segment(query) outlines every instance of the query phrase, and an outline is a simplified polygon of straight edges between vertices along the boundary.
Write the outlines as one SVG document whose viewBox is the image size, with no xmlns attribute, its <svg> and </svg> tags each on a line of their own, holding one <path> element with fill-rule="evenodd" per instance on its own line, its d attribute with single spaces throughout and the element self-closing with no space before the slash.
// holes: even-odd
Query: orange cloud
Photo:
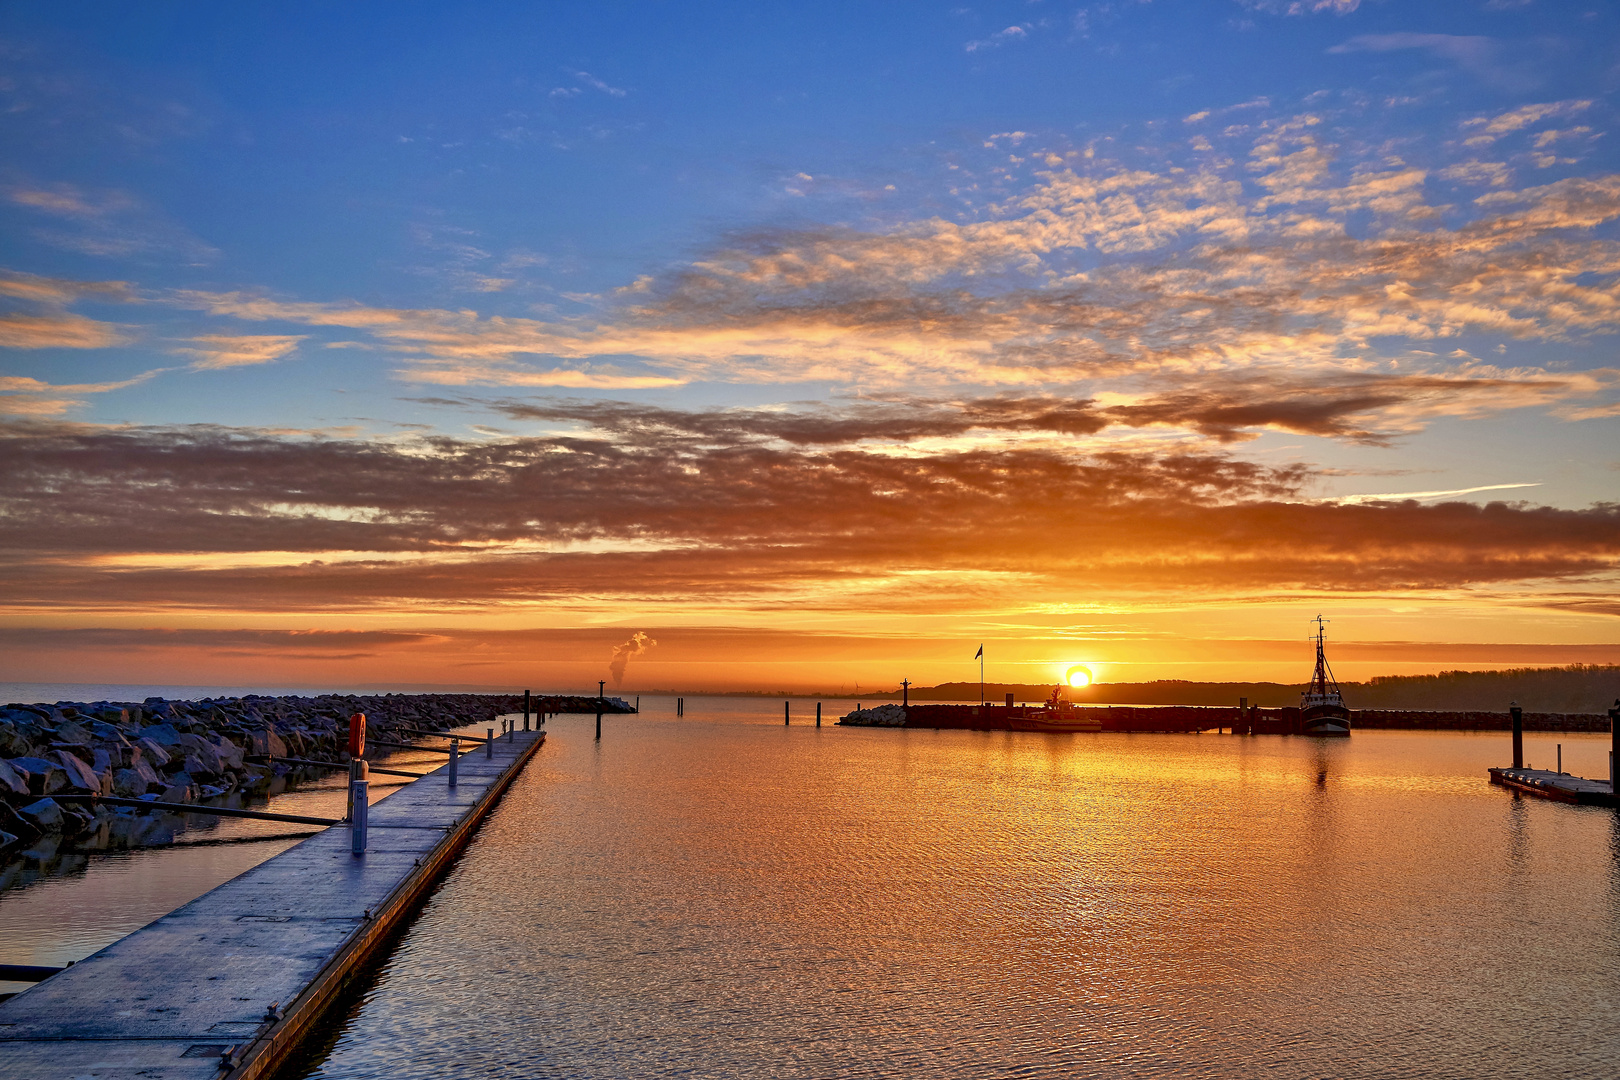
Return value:
<svg viewBox="0 0 1620 1080">
<path fill-rule="evenodd" d="M 1620 510 L 1395 501 L 1333 506 L 1308 497 L 1309 469 L 1265 467 L 1214 453 L 1024 445 L 892 452 L 882 415 L 774 422 L 762 414 L 696 414 L 578 406 L 572 416 L 596 426 L 594 433 L 476 442 L 437 438 L 390 443 L 329 438 L 316 441 L 221 429 L 107 430 L 16 424 L 5 430 L 8 470 L 0 489 L 11 510 L 0 531 L 10 552 L 10 611 L 71 610 L 409 611 L 543 604 L 703 604 L 721 609 L 792 603 L 800 612 L 961 610 L 1019 595 L 1263 597 L 1286 592 L 1398 595 L 1489 586 L 1532 600 L 1545 582 L 1581 583 L 1590 595 L 1612 588 L 1620 554 Z M 990 422 L 1047 430 L 1092 424 L 1090 408 L 989 401 L 960 410 Z"/>
<path fill-rule="evenodd" d="M 191 344 L 174 351 L 198 357 L 191 365 L 194 369 L 206 370 L 258 365 L 272 362 L 292 352 L 308 335 L 203 335 L 190 339 Z"/>
</svg>

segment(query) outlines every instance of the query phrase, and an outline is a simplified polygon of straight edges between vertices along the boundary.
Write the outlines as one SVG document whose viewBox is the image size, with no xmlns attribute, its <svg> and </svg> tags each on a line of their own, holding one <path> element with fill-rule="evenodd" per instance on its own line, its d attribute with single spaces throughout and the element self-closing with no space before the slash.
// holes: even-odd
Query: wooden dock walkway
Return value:
<svg viewBox="0 0 1620 1080">
<path fill-rule="evenodd" d="M 370 805 L 368 852 L 353 856 L 349 828 L 334 826 L 288 850 L 0 1005 L 0 1076 L 37 1079 L 93 1077 L 102 1080 L 237 1080 L 267 1076 L 293 1053 L 341 992 L 391 940 L 544 740 L 543 732 L 520 732 L 496 740 L 490 759 L 481 746 L 460 758 L 457 788 L 448 788 L 447 765 Z"/>
<path fill-rule="evenodd" d="M 1490 768 L 1491 782 L 1543 798 L 1578 804 L 1615 807 L 1620 805 L 1620 800 L 1610 783 L 1547 770 L 1534 769 Z"/>
</svg>

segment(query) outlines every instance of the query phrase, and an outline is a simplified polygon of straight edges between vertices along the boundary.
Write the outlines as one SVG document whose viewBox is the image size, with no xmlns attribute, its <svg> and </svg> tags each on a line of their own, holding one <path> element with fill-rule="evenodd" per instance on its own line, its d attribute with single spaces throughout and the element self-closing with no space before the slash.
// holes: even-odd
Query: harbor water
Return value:
<svg viewBox="0 0 1620 1080">
<path fill-rule="evenodd" d="M 786 727 L 780 700 L 691 698 L 678 719 L 673 699 L 642 698 L 642 716 L 606 716 L 600 744 L 590 716 L 552 717 L 549 739 L 388 959 L 293 1072 L 307 1077 L 1348 1076 L 1617 1075 L 1620 1063 L 1620 815 L 1512 796 L 1484 778 L 1506 755 L 1505 735 L 1363 731 L 1346 740 L 1208 735 L 1059 735 L 833 727 L 834 705 L 815 729 L 813 702 L 795 701 Z M 87 954 L 296 842 L 298 830 L 273 823 L 189 818 L 136 848 L 12 862 L 0 879 L 0 962 L 60 964 Z M 1592 776 L 1606 770 L 1607 735 L 1532 733 L 1525 756 Z M 321 814 L 339 809 L 342 780 L 327 779 L 275 798 L 272 809 Z"/>
<path fill-rule="evenodd" d="M 308 1077 L 892 1077 L 913 1076 L 1302 1077 L 1615 1076 L 1620 1067 L 1620 823 L 1614 813 L 1518 798 L 1485 782 L 1506 741 L 1494 735 L 1362 731 L 1347 740 L 1201 735 L 1052 735 L 813 727 L 803 703 L 785 728 L 779 703 L 689 699 L 679 720 L 671 701 L 643 699 L 643 716 L 607 718 L 599 745 L 589 716 L 552 719 L 552 736 L 392 955 L 300 1069 Z M 1566 766 L 1597 772 L 1607 737 L 1561 735 Z M 1531 740 L 1530 757 L 1553 756 L 1551 736 Z"/>
</svg>

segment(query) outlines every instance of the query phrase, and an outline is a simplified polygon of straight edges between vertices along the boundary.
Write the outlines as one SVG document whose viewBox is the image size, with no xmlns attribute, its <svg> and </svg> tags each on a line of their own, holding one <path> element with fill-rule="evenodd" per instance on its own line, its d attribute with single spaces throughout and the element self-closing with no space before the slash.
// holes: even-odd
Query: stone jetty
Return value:
<svg viewBox="0 0 1620 1080">
<path fill-rule="evenodd" d="M 410 742 L 408 729 L 441 730 L 473 724 L 493 724 L 496 716 L 522 711 L 524 696 L 483 694 L 347 695 L 249 696 L 178 700 L 148 698 L 141 702 L 70 702 L 9 704 L 0 709 L 0 850 L 55 834 L 68 837 L 88 834 L 118 818 L 129 819 L 130 810 L 92 809 L 84 802 L 59 802 L 51 796 L 98 794 L 176 803 L 207 801 L 234 796 L 271 794 L 300 771 L 276 758 L 338 759 L 345 745 L 348 716 L 358 711 L 367 715 L 369 735 L 382 739 Z M 530 707 L 537 713 L 595 712 L 599 701 L 592 696 L 533 696 Z M 630 707 L 614 697 L 603 701 L 604 712 L 630 712 Z"/>
</svg>

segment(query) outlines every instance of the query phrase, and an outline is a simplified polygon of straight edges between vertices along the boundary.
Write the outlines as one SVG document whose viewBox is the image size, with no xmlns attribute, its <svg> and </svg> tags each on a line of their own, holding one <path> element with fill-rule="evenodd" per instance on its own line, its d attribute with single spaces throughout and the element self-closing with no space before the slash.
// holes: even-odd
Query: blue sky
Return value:
<svg viewBox="0 0 1620 1080">
<path fill-rule="evenodd" d="M 11 619 L 77 630 L 147 619 L 311 626 L 339 602 L 385 624 L 455 619 L 665 625 L 676 610 L 707 624 L 749 624 L 789 598 L 823 627 L 842 625 L 845 572 L 886 612 L 898 583 L 927 577 L 931 610 L 958 612 L 963 632 L 1058 633 L 1075 610 L 1150 637 L 1192 587 L 1212 626 L 1277 620 L 1267 598 L 1361 604 L 1369 638 L 1472 640 L 1510 609 L 1525 642 L 1610 643 L 1615 549 L 1603 536 L 1620 479 L 1614 94 L 1620 83 L 1620 16 L 1603 4 L 1210 1 L 1205 3 L 784 5 L 9 5 L 0 10 L 0 404 L 21 477 L 7 496 L 30 586 Z M 1111 491 L 1111 468 L 1185 479 L 1161 509 L 1364 513 L 1324 524 L 1344 550 L 1328 560 L 1152 541 L 1141 495 L 1115 505 L 1118 540 L 1097 540 L 1070 571 L 1105 584 L 1101 600 L 1068 598 L 1072 579 L 1030 570 L 1038 541 L 986 552 L 937 524 L 901 550 L 849 544 L 861 524 L 824 514 L 825 549 L 784 570 L 764 554 L 803 544 L 737 522 L 778 513 L 809 475 L 918 462 L 952 477 L 844 481 L 876 498 L 979 497 L 1016 518 L 1060 468 Z M 320 490 L 281 478 L 270 461 L 311 452 L 408 467 L 576 449 L 612 454 L 577 482 L 601 501 L 554 519 L 370 489 Z M 774 601 L 712 577 L 587 589 L 464 580 L 465 596 L 343 582 L 239 607 L 210 600 L 228 573 L 234 589 L 274 598 L 301 566 L 491 560 L 686 558 L 711 549 L 784 581 Z M 683 508 L 741 496 L 723 464 L 756 453 L 764 475 L 790 477 L 725 526 L 612 505 L 649 478 L 628 465 L 697 454 L 657 487 Z M 106 508 L 59 501 L 74 486 L 114 493 L 146 538 L 78 550 Z M 86 593 L 162 571 L 182 596 L 155 615 L 140 591 L 89 604 Z M 1501 503 L 1500 548 L 1475 550 L 1484 529 L 1420 516 L 1485 512 Z M 1001 486 L 978 491 L 953 469 L 993 457 Z M 224 517 L 260 529 L 215 548 L 206 538 Z M 504 457 L 491 493 L 526 482 Z M 153 489 L 185 494 L 160 514 L 147 508 Z M 346 535 L 294 541 L 324 521 Z M 1002 610 L 985 596 L 1035 592 Z M 1155 577 L 1148 565 L 1208 567 Z"/>
</svg>

